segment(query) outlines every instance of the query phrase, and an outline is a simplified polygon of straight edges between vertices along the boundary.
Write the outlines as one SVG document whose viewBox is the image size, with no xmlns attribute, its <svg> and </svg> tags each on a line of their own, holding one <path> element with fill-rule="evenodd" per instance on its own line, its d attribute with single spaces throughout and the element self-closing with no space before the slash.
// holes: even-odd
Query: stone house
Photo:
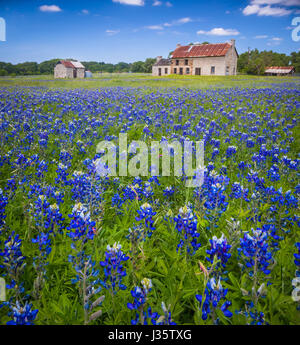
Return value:
<svg viewBox="0 0 300 345">
<path fill-rule="evenodd" d="M 187 75 L 215 75 L 219 76 L 226 75 L 237 75 L 237 64 L 238 54 L 235 45 L 235 40 L 231 39 L 230 43 L 210 44 L 194 44 L 186 46 L 182 46 L 178 44 L 171 57 L 171 64 L 170 73 L 172 74 Z M 158 74 L 153 74 L 154 75 L 160 75 Z M 154 66 L 156 66 L 157 62 Z"/>
<path fill-rule="evenodd" d="M 85 67 L 78 61 L 72 61 L 60 60 L 56 65 L 54 69 L 54 78 L 84 78 L 85 76 Z"/>
<path fill-rule="evenodd" d="M 163 59 L 162 56 L 158 56 L 157 59 L 156 63 L 153 65 L 152 70 L 152 75 L 155 76 L 161 76 L 171 74 L 171 59 Z"/>
</svg>

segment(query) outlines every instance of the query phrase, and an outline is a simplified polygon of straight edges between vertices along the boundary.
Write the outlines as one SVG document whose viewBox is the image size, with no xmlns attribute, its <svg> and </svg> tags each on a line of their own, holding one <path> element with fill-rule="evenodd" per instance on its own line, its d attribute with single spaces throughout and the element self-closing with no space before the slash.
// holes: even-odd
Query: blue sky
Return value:
<svg viewBox="0 0 300 345">
<path fill-rule="evenodd" d="M 82 1 L 74 0 L 22 0 L 12 0 L 6 1 L 0 0 L 0 16 L 6 21 L 6 41 L 0 41 L 0 61 L 16 63 L 27 61 L 35 61 L 39 62 L 53 58 L 73 58 L 83 61 L 100 61 L 116 63 L 121 61 L 130 62 L 160 55 L 165 56 L 176 47 L 176 43 L 187 44 L 194 42 L 226 42 L 232 38 L 236 38 L 236 45 L 239 53 L 246 51 L 249 47 L 287 53 L 300 50 L 300 42 L 292 41 L 292 31 L 297 27 L 292 25 L 292 20 L 300 15 L 300 0 L 204 0 L 89 0 Z"/>
</svg>

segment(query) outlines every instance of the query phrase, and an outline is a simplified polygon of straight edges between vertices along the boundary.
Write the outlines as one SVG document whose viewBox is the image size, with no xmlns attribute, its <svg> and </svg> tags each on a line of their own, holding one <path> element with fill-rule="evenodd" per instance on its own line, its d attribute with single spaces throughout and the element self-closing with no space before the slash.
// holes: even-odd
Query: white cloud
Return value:
<svg viewBox="0 0 300 345">
<path fill-rule="evenodd" d="M 163 26 L 159 25 L 151 25 L 149 26 L 144 27 L 151 30 L 163 30 Z"/>
<path fill-rule="evenodd" d="M 247 16 L 255 14 L 259 16 L 270 16 L 279 17 L 289 15 L 294 11 L 290 7 L 296 6 L 300 6 L 300 0 L 251 0 L 249 5 L 243 9 L 243 14 Z"/>
<path fill-rule="evenodd" d="M 243 10 L 243 14 L 247 16 L 249 15 L 256 14 L 259 16 L 279 16 L 277 17 L 289 15 L 291 12 L 292 14 L 292 10 L 288 10 L 284 8 L 278 7 L 272 7 L 268 5 L 263 7 L 260 7 L 259 5 L 253 4 L 255 5 L 249 5 Z"/>
<path fill-rule="evenodd" d="M 264 39 L 268 38 L 268 35 L 258 35 L 253 38 L 255 39 Z"/>
<path fill-rule="evenodd" d="M 253 4 L 264 5 L 274 5 L 291 6 L 300 6 L 300 0 L 253 0 L 251 1 Z"/>
<path fill-rule="evenodd" d="M 144 6 L 145 2 L 144 0 L 111 0 L 114 2 L 126 5 L 143 6 Z"/>
<path fill-rule="evenodd" d="M 237 30 L 233 29 L 215 28 L 208 31 L 200 30 L 196 33 L 199 35 L 205 35 L 222 36 L 235 36 L 240 34 Z"/>
<path fill-rule="evenodd" d="M 187 23 L 192 22 L 192 19 L 189 17 L 184 17 L 186 18 L 182 18 L 177 21 L 178 24 L 183 24 Z"/>
<path fill-rule="evenodd" d="M 88 13 L 89 15 L 89 11 L 85 9 L 84 10 L 83 8 L 82 13 L 87 15 Z"/>
<path fill-rule="evenodd" d="M 283 39 L 278 37 L 274 37 L 270 39 L 269 38 L 267 45 L 270 46 L 276 46 L 280 44 Z"/>
<path fill-rule="evenodd" d="M 59 6 L 55 5 L 43 5 L 39 7 L 39 10 L 42 12 L 61 12 L 62 10 Z"/>
<path fill-rule="evenodd" d="M 153 2 L 153 6 L 161 6 L 162 4 L 162 2 L 158 0 L 156 0 Z"/>
<path fill-rule="evenodd" d="M 243 13 L 244 15 L 248 15 L 257 14 L 259 12 L 260 8 L 258 5 L 248 5 L 245 9 L 244 7 Z"/>
<path fill-rule="evenodd" d="M 171 2 L 167 1 L 166 4 L 167 7 L 172 7 L 173 6 Z"/>
<path fill-rule="evenodd" d="M 152 25 L 146 26 L 144 28 L 152 30 L 164 30 L 164 28 L 170 27 L 177 26 L 189 23 L 194 21 L 189 17 L 185 17 L 177 20 L 175 20 L 169 23 L 160 24 L 156 25 Z"/>
<path fill-rule="evenodd" d="M 112 36 L 117 34 L 121 31 L 119 30 L 109 30 L 108 28 L 105 32 L 110 36 Z"/>
<path fill-rule="evenodd" d="M 225 13 L 226 14 L 230 14 L 231 13 L 228 9 Z"/>
<path fill-rule="evenodd" d="M 178 25 L 186 24 L 192 22 L 193 20 L 189 17 L 185 17 L 177 20 L 175 20 L 169 23 L 164 23 L 163 25 L 166 27 L 170 27 Z"/>
</svg>

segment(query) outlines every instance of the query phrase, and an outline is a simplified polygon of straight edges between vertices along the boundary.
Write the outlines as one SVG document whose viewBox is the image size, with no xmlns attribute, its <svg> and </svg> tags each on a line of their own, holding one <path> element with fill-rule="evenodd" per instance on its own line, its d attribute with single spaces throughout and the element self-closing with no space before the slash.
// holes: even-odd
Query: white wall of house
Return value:
<svg viewBox="0 0 300 345">
<path fill-rule="evenodd" d="M 234 47 L 231 47 L 225 56 L 217 57 L 201 57 L 193 59 L 193 74 L 196 75 L 196 68 L 201 68 L 201 75 L 212 75 L 211 69 L 214 65 L 215 68 L 214 75 L 220 76 L 229 75 L 237 75 L 237 60 L 238 58 Z"/>
<path fill-rule="evenodd" d="M 225 63 L 229 68 L 229 75 L 236 75 L 237 73 L 237 64 L 238 56 L 235 49 L 235 48 L 234 44 L 228 51 L 225 57 Z"/>
<path fill-rule="evenodd" d="M 77 68 L 77 78 L 85 78 L 85 69 L 83 68 Z"/>
<path fill-rule="evenodd" d="M 66 67 L 62 64 L 59 64 L 55 66 L 54 71 L 54 78 L 73 78 L 73 70 L 72 68 L 68 68 Z"/>
<path fill-rule="evenodd" d="M 159 73 L 159 69 L 161 69 L 161 77 L 162 76 L 171 74 L 171 66 L 153 66 L 152 69 L 152 75 L 154 76 L 158 76 L 160 75 Z"/>
<path fill-rule="evenodd" d="M 193 73 L 195 76 L 196 72 L 196 68 L 201 68 L 201 75 L 212 75 L 211 70 L 212 66 L 213 67 L 215 68 L 214 75 L 225 75 L 225 57 L 200 57 L 198 58 L 194 58 L 193 61 Z"/>
</svg>

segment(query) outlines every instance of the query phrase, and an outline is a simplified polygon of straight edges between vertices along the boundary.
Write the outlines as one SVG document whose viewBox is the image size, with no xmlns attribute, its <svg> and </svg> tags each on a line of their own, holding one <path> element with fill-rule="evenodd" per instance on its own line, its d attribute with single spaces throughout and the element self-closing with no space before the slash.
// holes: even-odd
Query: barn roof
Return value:
<svg viewBox="0 0 300 345">
<path fill-rule="evenodd" d="M 178 58 L 199 57 L 208 57 L 221 56 L 225 56 L 227 52 L 231 47 L 231 43 L 222 43 L 218 44 L 199 44 L 184 46 L 179 46 L 173 53 L 172 58 Z"/>
<path fill-rule="evenodd" d="M 73 64 L 69 61 L 63 60 L 62 59 L 59 63 L 63 64 L 66 68 L 74 68 Z"/>
<path fill-rule="evenodd" d="M 78 61 L 71 61 L 71 62 L 75 68 L 86 68 Z"/>
<path fill-rule="evenodd" d="M 164 58 L 161 59 L 154 64 L 154 66 L 170 66 L 171 64 L 171 59 L 162 59 Z"/>
<path fill-rule="evenodd" d="M 269 66 L 271 67 L 266 67 L 265 72 L 266 73 L 283 74 L 289 73 L 293 71 L 294 69 L 294 67 L 292 66 Z"/>
<path fill-rule="evenodd" d="M 63 64 L 66 68 L 70 68 L 74 69 L 79 68 L 86 68 L 78 61 L 73 61 L 61 60 L 59 63 Z"/>
</svg>

